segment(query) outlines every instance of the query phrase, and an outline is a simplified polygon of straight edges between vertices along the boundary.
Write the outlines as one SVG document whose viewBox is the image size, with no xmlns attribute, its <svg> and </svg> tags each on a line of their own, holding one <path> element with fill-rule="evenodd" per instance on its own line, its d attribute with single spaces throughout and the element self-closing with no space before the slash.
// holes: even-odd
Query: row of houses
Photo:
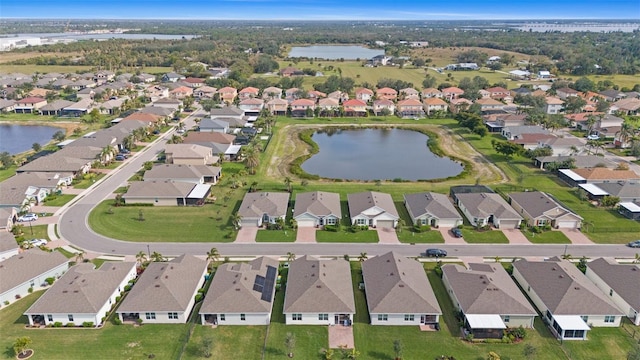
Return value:
<svg viewBox="0 0 640 360">
<path fill-rule="evenodd" d="M 497 228 L 519 228 L 524 220 L 530 226 L 550 226 L 554 228 L 581 228 L 582 218 L 559 203 L 546 193 L 534 191 L 508 194 L 510 203 L 486 187 L 453 187 L 451 200 L 447 195 L 429 192 L 404 195 L 404 204 L 414 225 L 438 227 L 456 227 L 463 224 L 463 219 L 454 204 L 458 207 L 463 216 L 474 226 L 481 227 L 492 225 Z M 400 218 L 390 194 L 370 191 L 348 194 L 347 199 L 351 225 L 389 228 L 395 228 Z M 339 195 L 335 193 L 317 191 L 297 194 L 293 211 L 293 217 L 299 227 L 317 227 L 340 224 L 342 215 Z M 242 226 L 254 227 L 284 219 L 289 205 L 289 193 L 271 192 L 255 192 L 246 194 L 238 210 Z"/>
</svg>

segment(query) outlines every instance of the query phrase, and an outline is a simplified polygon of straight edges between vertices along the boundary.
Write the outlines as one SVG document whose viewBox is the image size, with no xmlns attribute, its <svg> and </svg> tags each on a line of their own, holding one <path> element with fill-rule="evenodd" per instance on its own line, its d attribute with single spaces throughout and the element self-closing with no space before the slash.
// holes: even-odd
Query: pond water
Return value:
<svg viewBox="0 0 640 360">
<path fill-rule="evenodd" d="M 43 146 L 51 141 L 53 134 L 62 129 L 50 126 L 30 125 L 0 124 L 0 152 L 8 152 L 13 155 L 27 151 L 31 149 L 33 144 L 37 143 Z"/>
<path fill-rule="evenodd" d="M 352 60 L 358 59 L 367 60 L 379 55 L 384 55 L 384 50 L 376 49 L 371 49 L 361 46 L 353 46 L 315 45 L 317 46 L 293 47 L 289 53 L 288 56 L 292 58 L 298 57 L 315 58 L 331 60 L 337 60 L 343 58 L 343 59 Z"/>
<path fill-rule="evenodd" d="M 360 180 L 390 180 L 398 178 L 411 181 L 445 178 L 458 175 L 463 171 L 463 166 L 459 163 L 445 157 L 439 157 L 433 154 L 427 146 L 428 136 L 416 131 L 397 129 L 332 129 L 315 132 L 312 138 L 319 146 L 319 152 L 303 163 L 301 168 L 309 174 L 315 174 L 325 178 Z"/>
</svg>

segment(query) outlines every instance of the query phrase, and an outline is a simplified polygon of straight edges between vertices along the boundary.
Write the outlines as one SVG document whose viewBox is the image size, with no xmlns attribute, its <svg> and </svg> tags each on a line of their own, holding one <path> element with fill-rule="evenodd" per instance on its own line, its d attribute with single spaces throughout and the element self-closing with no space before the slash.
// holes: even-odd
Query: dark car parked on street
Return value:
<svg viewBox="0 0 640 360">
<path fill-rule="evenodd" d="M 431 248 L 426 250 L 425 255 L 428 257 L 445 257 L 447 256 L 447 252 L 444 250 L 435 248 Z"/>
</svg>

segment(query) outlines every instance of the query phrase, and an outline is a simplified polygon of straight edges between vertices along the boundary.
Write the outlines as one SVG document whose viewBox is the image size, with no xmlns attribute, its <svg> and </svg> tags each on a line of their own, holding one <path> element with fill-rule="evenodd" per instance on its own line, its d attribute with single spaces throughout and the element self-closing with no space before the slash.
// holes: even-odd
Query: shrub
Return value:
<svg viewBox="0 0 640 360">
<path fill-rule="evenodd" d="M 122 322 L 119 317 L 115 317 L 113 320 L 113 324 L 116 325 L 121 325 L 122 323 Z"/>
<path fill-rule="evenodd" d="M 72 322 L 70 322 L 66 324 L 65 327 L 75 327 L 75 324 Z"/>
<path fill-rule="evenodd" d="M 84 322 L 83 321 L 82 326 L 86 328 L 92 327 L 94 326 L 93 322 Z"/>
<path fill-rule="evenodd" d="M 200 302 L 203 298 L 204 296 L 200 293 L 198 293 L 195 297 L 195 302 Z"/>
<path fill-rule="evenodd" d="M 338 232 L 339 230 L 339 226 L 337 225 L 325 225 L 324 228 L 324 230 L 331 232 Z"/>
<path fill-rule="evenodd" d="M 7 300 L 5 300 L 4 303 L 5 306 L 10 304 L 11 303 Z"/>
<path fill-rule="evenodd" d="M 56 280 L 55 277 L 49 277 L 45 279 L 45 281 L 48 285 L 52 285 L 55 281 Z"/>
<path fill-rule="evenodd" d="M 34 290 L 33 287 L 31 287 L 28 289 L 28 293 L 30 294 L 33 293 Z"/>
<path fill-rule="evenodd" d="M 127 284 L 126 286 L 125 284 L 124 291 L 126 292 L 130 291 L 132 287 L 132 285 L 131 284 Z"/>
</svg>

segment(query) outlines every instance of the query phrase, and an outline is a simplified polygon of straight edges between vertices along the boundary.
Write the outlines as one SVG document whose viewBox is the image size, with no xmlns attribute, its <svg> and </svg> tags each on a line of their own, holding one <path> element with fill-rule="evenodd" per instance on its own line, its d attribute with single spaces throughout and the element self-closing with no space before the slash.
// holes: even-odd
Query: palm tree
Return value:
<svg viewBox="0 0 640 360">
<path fill-rule="evenodd" d="M 156 262 L 161 262 L 165 261 L 165 259 L 162 254 L 154 251 L 151 255 L 151 261 Z"/>
<path fill-rule="evenodd" d="M 110 145 L 106 145 L 102 150 L 100 155 L 100 159 L 103 164 L 106 164 L 110 162 L 114 152 L 115 152 L 115 148 Z"/>
<path fill-rule="evenodd" d="M 220 255 L 217 249 L 218 248 L 212 247 L 207 253 L 207 260 L 209 261 L 213 261 L 215 262 L 219 260 Z"/>
<path fill-rule="evenodd" d="M 366 252 L 361 252 L 358 258 L 359 261 L 362 262 L 366 261 L 368 258 L 368 256 Z"/>
<path fill-rule="evenodd" d="M 400 233 L 402 232 L 402 228 L 406 225 L 406 221 L 405 223 L 404 219 L 400 218 L 401 219 L 398 219 L 396 227 L 397 232 Z"/>
<path fill-rule="evenodd" d="M 625 121 L 622 125 L 620 130 L 616 133 L 616 136 L 620 142 L 620 147 L 624 147 L 624 145 L 634 134 L 634 129 L 632 125 L 628 122 Z"/>
<path fill-rule="evenodd" d="M 174 134 L 168 141 L 167 143 L 172 144 L 179 144 L 183 142 L 184 140 L 181 136 Z"/>
<path fill-rule="evenodd" d="M 141 251 L 136 254 L 136 260 L 139 264 L 143 264 L 147 259 L 147 254 L 143 251 Z"/>
<path fill-rule="evenodd" d="M 290 194 L 292 191 L 292 181 L 290 177 L 285 177 L 284 182 L 287 187 L 287 190 Z"/>
<path fill-rule="evenodd" d="M 255 148 L 251 147 L 248 147 L 245 153 L 245 161 L 244 159 L 245 164 L 252 174 L 255 174 L 255 168 L 260 165 L 259 164 L 260 160 L 258 153 Z"/>
<path fill-rule="evenodd" d="M 294 253 L 290 252 L 288 252 L 287 255 L 287 262 L 291 262 L 295 260 L 296 259 L 296 255 Z"/>
<path fill-rule="evenodd" d="M 234 214 L 233 214 L 231 219 L 234 226 L 237 231 L 241 226 L 242 217 L 237 213 L 236 213 Z"/>
<path fill-rule="evenodd" d="M 590 115 L 587 119 L 585 123 L 585 124 L 587 128 L 587 135 L 590 135 L 594 127 L 597 122 L 597 120 L 594 116 Z"/>
<path fill-rule="evenodd" d="M 75 258 L 76 263 L 80 263 L 84 260 L 85 252 L 83 251 L 81 252 L 76 253 Z"/>
<path fill-rule="evenodd" d="M 289 224 L 293 231 L 297 230 L 298 226 L 298 224 L 296 220 L 296 219 L 291 218 L 293 219 L 291 219 Z"/>
</svg>

